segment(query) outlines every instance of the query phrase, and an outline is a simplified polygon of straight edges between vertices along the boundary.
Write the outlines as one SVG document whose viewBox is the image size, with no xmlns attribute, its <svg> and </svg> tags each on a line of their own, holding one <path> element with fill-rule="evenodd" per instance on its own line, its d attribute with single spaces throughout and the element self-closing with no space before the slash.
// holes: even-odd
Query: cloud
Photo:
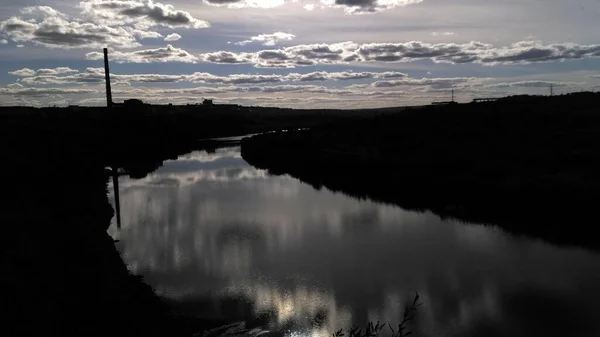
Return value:
<svg viewBox="0 0 600 337">
<path fill-rule="evenodd" d="M 584 85 L 586 83 L 567 82 L 553 81 L 529 80 L 531 81 L 522 81 L 507 83 L 505 82 L 485 85 L 484 88 L 510 88 L 514 87 L 529 88 L 549 88 L 550 86 L 559 87 L 572 87 Z"/>
<path fill-rule="evenodd" d="M 131 27 L 126 27 L 127 30 L 131 32 L 134 36 L 140 39 L 160 38 L 164 37 L 160 33 L 152 31 L 148 31 L 130 28 Z"/>
<path fill-rule="evenodd" d="M 296 2 L 293 0 L 201 0 L 206 4 L 216 6 L 224 6 L 230 8 L 271 8 L 278 7 L 290 2 Z"/>
<path fill-rule="evenodd" d="M 400 43 L 371 43 L 359 44 L 352 42 L 347 42 L 328 44 L 316 44 L 292 46 L 279 49 L 263 50 L 252 53 L 239 53 L 223 51 L 201 54 L 197 57 L 202 61 L 214 63 L 247 63 L 263 68 L 292 68 L 300 66 L 308 66 L 320 64 L 344 64 L 358 62 L 404 63 L 420 60 L 430 60 L 435 63 L 442 63 L 461 64 L 474 63 L 487 65 L 512 64 L 524 64 L 600 57 L 600 45 L 582 45 L 570 43 L 544 45 L 539 42 L 531 41 L 524 41 L 503 47 L 499 47 L 475 41 L 463 44 L 449 43 L 440 43 L 434 44 L 416 41 Z"/>
<path fill-rule="evenodd" d="M 252 60 L 255 54 L 251 53 L 236 53 L 224 51 L 215 52 L 205 53 L 200 55 L 199 60 L 206 62 L 217 63 L 237 64 L 248 63 L 252 63 Z"/>
<path fill-rule="evenodd" d="M 0 39 L 0 45 L 4 44 L 8 44 L 8 41 L 5 39 Z"/>
<path fill-rule="evenodd" d="M 14 76 L 25 77 L 27 77 L 33 76 L 37 73 L 33 70 L 28 68 L 25 68 L 11 72 L 8 73 L 12 75 Z"/>
<path fill-rule="evenodd" d="M 252 53 L 238 53 L 222 51 L 202 54 L 199 55 L 199 59 L 205 62 L 218 63 L 246 63 L 253 64 L 257 67 L 266 68 L 294 68 L 298 66 L 309 66 L 319 64 L 328 64 L 343 63 L 351 60 L 346 58 L 352 56 L 350 51 L 356 44 L 349 42 L 328 45 L 326 44 L 303 45 L 288 47 L 282 49 L 264 50 Z"/>
<path fill-rule="evenodd" d="M 313 10 L 318 6 L 322 8 L 326 7 L 343 8 L 347 14 L 358 14 L 373 13 L 397 7 L 420 3 L 424 0 L 319 0 L 314 0 L 302 7 L 307 10 Z M 215 6 L 224 6 L 230 8 L 272 8 L 284 5 L 284 4 L 294 2 L 299 2 L 299 0 L 203 0 L 204 3 Z"/>
<path fill-rule="evenodd" d="M 428 86 L 434 89 L 438 89 L 453 88 L 458 84 L 471 82 L 476 81 L 481 81 L 487 79 L 483 79 L 471 77 L 457 77 L 455 78 L 424 78 L 420 79 L 408 78 L 399 80 L 385 81 L 377 81 L 371 84 L 373 87 L 382 88 L 386 88 L 402 86 Z"/>
<path fill-rule="evenodd" d="M 66 18 L 68 17 L 64 14 L 48 6 L 32 6 L 21 9 L 20 13 L 28 15 L 35 17 L 41 18 L 46 17 L 55 17 Z"/>
<path fill-rule="evenodd" d="M 51 69 L 45 68 L 39 69 L 35 71 L 31 69 L 27 68 L 20 69 L 9 73 L 14 76 L 25 77 L 37 76 L 42 75 L 55 75 L 71 73 L 76 73 L 80 71 L 76 70 L 66 67 L 58 67 Z"/>
<path fill-rule="evenodd" d="M 187 28 L 205 28 L 211 26 L 205 21 L 194 18 L 190 13 L 176 9 L 171 5 L 167 5 L 147 0 L 142 1 L 134 0 L 90 0 L 80 2 L 78 7 L 82 9 L 81 17 L 72 18 L 48 6 L 35 6 L 22 8 L 19 16 L 13 16 L 0 22 L 0 34 L 19 43 L 27 42 L 50 48 L 79 48 L 96 49 L 106 47 L 121 49 L 134 48 L 142 46 L 136 39 L 163 38 L 161 33 L 149 30 L 150 27 Z"/>
<path fill-rule="evenodd" d="M 50 48 L 101 48 L 109 45 L 115 48 L 132 48 L 140 46 L 132 32 L 122 27 L 111 27 L 84 22 L 69 20 L 67 16 L 46 6 L 24 8 L 21 13 L 33 17 L 27 20 L 21 17 L 13 17 L 0 22 L 0 33 L 17 42 L 28 42 Z"/>
<path fill-rule="evenodd" d="M 30 88 L 20 87 L 17 85 L 10 85 L 10 87 L 4 88 L 0 88 L 0 94 L 6 94 L 14 96 L 39 96 L 43 97 L 49 95 L 77 94 L 92 94 L 98 91 L 94 89 L 87 89 L 65 88 Z"/>
<path fill-rule="evenodd" d="M 237 45 L 243 46 L 252 43 L 257 42 L 261 43 L 266 46 L 273 46 L 277 44 L 282 41 L 290 41 L 294 39 L 295 35 L 287 33 L 281 32 L 276 32 L 272 34 L 259 34 L 261 35 L 251 37 L 249 40 L 246 40 L 235 43 Z"/>
<path fill-rule="evenodd" d="M 104 83 L 104 70 L 101 68 L 88 68 L 83 72 L 79 72 L 75 70 L 71 71 L 57 72 L 51 72 L 56 69 L 42 69 L 35 71 L 33 75 L 29 75 L 31 70 L 27 68 L 17 71 L 18 75 L 17 76 L 25 77 L 20 80 L 20 83 L 31 85 L 65 84 L 83 84 Z M 16 75 L 14 71 L 10 74 Z"/>
<path fill-rule="evenodd" d="M 453 32 L 446 32 L 440 33 L 436 32 L 432 32 L 431 35 L 434 36 L 453 36 L 456 34 Z"/>
<path fill-rule="evenodd" d="M 320 0 L 324 5 L 332 7 L 340 7 L 345 8 L 346 13 L 351 14 L 358 14 L 373 13 L 393 8 L 398 7 L 421 3 L 424 0 Z"/>
<path fill-rule="evenodd" d="M 95 22 L 112 25 L 125 23 L 134 25 L 139 28 L 147 28 L 155 26 L 159 26 L 171 28 L 192 28 L 197 29 L 210 27 L 209 22 L 195 18 L 188 12 L 180 10 L 176 10 L 173 6 L 147 0 L 142 1 L 124 0 L 89 0 L 80 2 L 79 7 L 83 10 L 82 13 L 85 17 Z"/>
<path fill-rule="evenodd" d="M 182 36 L 176 33 L 172 33 L 172 34 L 167 35 L 164 40 L 165 41 L 169 41 L 169 42 L 173 41 L 177 41 L 181 39 L 182 37 Z"/>
<path fill-rule="evenodd" d="M 447 100 L 449 88 L 456 88 L 460 90 L 461 100 L 474 99 L 480 93 L 497 96 L 516 92 L 510 88 L 517 89 L 521 93 L 535 93 L 542 84 L 523 84 L 528 81 L 512 82 L 513 87 L 505 88 L 502 83 L 498 83 L 498 88 L 493 88 L 493 79 L 485 78 L 446 78 L 416 79 L 400 76 L 390 80 L 384 81 L 384 71 L 374 76 L 379 84 L 352 84 L 344 87 L 334 88 L 324 85 L 304 84 L 298 80 L 301 78 L 294 73 L 295 83 L 278 82 L 281 78 L 293 74 L 283 75 L 276 74 L 266 75 L 256 74 L 256 77 L 247 77 L 253 74 L 242 74 L 221 77 L 216 75 L 201 73 L 182 75 L 138 74 L 113 74 L 114 81 L 123 85 L 113 86 L 113 95 L 115 102 L 134 97 L 150 103 L 159 104 L 171 103 L 180 104 L 199 102 L 204 97 L 214 98 L 219 102 L 239 103 L 246 105 L 254 105 L 305 108 L 366 108 L 405 105 L 423 105 L 435 100 Z M 57 76 L 42 75 L 25 78 L 0 90 L 0 94 L 3 104 L 40 105 L 62 104 L 101 105 L 106 104 L 103 92 L 103 73 L 101 68 L 90 68 L 80 73 L 70 73 Z M 194 78 L 205 86 L 167 88 L 152 86 L 130 86 L 128 81 L 144 83 L 190 81 Z M 46 88 L 52 84 L 71 85 L 71 87 Z M 40 83 L 46 87 L 32 88 L 23 86 Z M 340 78 L 339 73 L 331 73 L 331 78 Z M 387 85 L 382 82 L 391 82 Z"/>
<path fill-rule="evenodd" d="M 327 72 L 321 71 L 302 74 L 298 73 L 282 74 L 232 74 L 225 76 L 220 76 L 208 73 L 197 72 L 190 74 L 110 74 L 113 80 L 122 84 L 139 83 L 179 83 L 184 82 L 229 85 L 274 84 L 284 82 L 309 82 L 330 80 L 335 81 L 347 81 L 363 79 L 374 79 L 405 78 L 406 74 L 398 72 L 354 72 L 350 71 L 340 72 Z M 99 83 L 104 82 L 104 73 L 102 68 L 87 68 L 83 73 L 63 66 L 58 68 L 33 70 L 28 67 L 8 73 L 14 76 L 22 77 L 21 83 L 32 85 L 64 84 Z"/>
<path fill-rule="evenodd" d="M 170 44 L 163 48 L 141 50 L 130 52 L 113 51 L 109 54 L 111 62 L 124 63 L 159 63 L 170 62 L 195 63 L 199 60 L 197 57 L 182 49 L 174 47 Z M 103 53 L 96 52 L 86 53 L 86 58 L 89 60 L 100 60 L 104 58 Z"/>
<path fill-rule="evenodd" d="M 337 80 L 358 80 L 362 79 L 385 78 L 397 78 L 406 77 L 407 75 L 403 73 L 397 72 L 383 72 L 379 73 L 375 72 L 331 72 L 320 71 L 304 74 L 291 73 L 286 77 L 291 78 L 300 81 L 314 81 Z"/>
</svg>

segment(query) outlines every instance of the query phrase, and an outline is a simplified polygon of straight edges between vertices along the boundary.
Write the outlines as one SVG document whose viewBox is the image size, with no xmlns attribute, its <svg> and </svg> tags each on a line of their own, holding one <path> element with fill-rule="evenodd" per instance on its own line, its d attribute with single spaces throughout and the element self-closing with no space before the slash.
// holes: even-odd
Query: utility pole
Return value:
<svg viewBox="0 0 600 337">
<path fill-rule="evenodd" d="M 551 84 L 550 87 L 550 96 L 553 96 L 553 84 Z"/>
<path fill-rule="evenodd" d="M 451 101 L 454 102 L 455 102 L 455 98 L 454 89 L 452 89 L 452 97 Z"/>
</svg>

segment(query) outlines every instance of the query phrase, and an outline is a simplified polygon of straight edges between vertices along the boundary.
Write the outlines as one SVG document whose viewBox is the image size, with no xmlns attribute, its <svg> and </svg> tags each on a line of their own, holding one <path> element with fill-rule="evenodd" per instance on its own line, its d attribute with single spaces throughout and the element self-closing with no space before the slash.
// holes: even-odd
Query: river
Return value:
<svg viewBox="0 0 600 337">
<path fill-rule="evenodd" d="M 215 317 L 265 317 L 266 329 L 279 330 L 290 336 L 329 336 L 338 329 L 377 320 L 399 324 L 406 305 L 418 291 L 421 305 L 411 326 L 415 336 L 600 336 L 600 320 L 595 319 L 600 309 L 600 256 L 597 252 L 574 247 L 558 247 L 542 241 L 513 236 L 495 227 L 470 224 L 440 218 L 428 212 L 420 213 L 313 188 L 291 177 L 272 176 L 247 164 L 241 157 L 239 146 L 213 152 L 194 152 L 170 161 L 143 179 L 120 178 L 122 229 L 118 231 L 112 224 L 109 233 L 119 240 L 118 247 L 132 272 L 141 275 L 163 297 L 184 303 L 191 314 Z"/>
</svg>

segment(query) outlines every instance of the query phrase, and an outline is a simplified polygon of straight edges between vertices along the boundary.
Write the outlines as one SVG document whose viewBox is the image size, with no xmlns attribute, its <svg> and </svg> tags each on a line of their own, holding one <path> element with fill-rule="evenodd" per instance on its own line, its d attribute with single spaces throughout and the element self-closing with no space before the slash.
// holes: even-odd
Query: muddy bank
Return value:
<svg viewBox="0 0 600 337">
<path fill-rule="evenodd" d="M 513 233 L 546 240 L 556 243 L 598 248 L 597 240 L 593 239 L 595 204 L 600 192 L 600 94 L 588 94 L 542 98 L 536 97 L 512 99 L 486 104 L 469 104 L 424 108 L 343 125 L 317 128 L 313 130 L 262 135 L 244 139 L 242 143 L 242 156 L 251 164 L 275 174 L 289 174 L 317 188 L 323 187 L 355 196 L 395 204 L 407 209 L 424 211 L 429 210 L 443 217 L 450 217 L 470 222 L 498 225 Z"/>
</svg>

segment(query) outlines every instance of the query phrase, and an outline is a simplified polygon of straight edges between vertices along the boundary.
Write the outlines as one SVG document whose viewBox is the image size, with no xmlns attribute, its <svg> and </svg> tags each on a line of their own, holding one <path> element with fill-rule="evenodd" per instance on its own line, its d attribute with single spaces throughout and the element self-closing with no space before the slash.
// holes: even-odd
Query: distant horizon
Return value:
<svg viewBox="0 0 600 337">
<path fill-rule="evenodd" d="M 594 29 L 600 16 L 600 3 L 595 0 L 582 0 L 575 4 L 565 1 L 485 2 L 470 0 L 445 1 L 441 0 L 264 0 L 199 1 L 181 0 L 82 0 L 75 6 L 56 0 L 45 1 L 45 6 L 34 5 L 34 1 L 15 2 L 0 0 L 0 106 L 27 106 L 72 105 L 101 106 L 104 101 L 102 48 L 109 47 L 114 101 L 137 98 L 149 103 L 183 105 L 196 102 L 198 97 L 247 106 L 316 109 L 326 108 L 353 109 L 427 105 L 434 101 L 450 101 L 450 90 L 456 89 L 456 101 L 467 102 L 479 97 L 494 97 L 520 94 L 545 95 L 553 85 L 556 92 L 600 91 L 600 43 Z"/>
<path fill-rule="evenodd" d="M 386 106 L 375 108 L 337 108 L 333 107 L 329 108 L 293 108 L 273 106 L 249 105 L 244 105 L 226 102 L 213 102 L 212 106 L 235 106 L 247 108 L 287 109 L 300 110 L 377 110 L 401 108 L 420 107 L 435 105 L 435 103 L 452 103 L 452 101 L 437 101 L 421 105 L 408 105 Z M 532 97 L 555 97 L 566 96 L 576 94 L 600 94 L 600 91 L 573 91 L 575 92 L 561 93 L 556 93 L 553 95 L 543 95 L 517 94 L 499 97 L 477 97 L 470 101 L 455 101 L 456 104 L 466 104 L 475 103 L 474 100 L 483 100 L 487 99 L 498 100 L 513 97 L 527 96 Z M 106 108 L 106 101 L 104 105 L 100 104 L 96 105 L 83 105 L 75 104 L 60 106 L 61 105 L 38 106 L 14 105 L 15 106 L 5 105 L 0 105 L 0 109 L 15 108 L 33 108 L 37 109 L 54 108 L 69 108 L 73 107 L 88 108 Z M 170 103 L 150 103 L 142 100 L 144 105 L 155 106 L 171 106 L 175 107 L 196 106 L 203 106 L 202 102 L 174 104 Z M 125 101 L 119 102 L 113 101 L 113 104 L 117 104 L 120 106 L 125 105 Z M 136 98 L 128 98 L 127 100 Z"/>
</svg>

